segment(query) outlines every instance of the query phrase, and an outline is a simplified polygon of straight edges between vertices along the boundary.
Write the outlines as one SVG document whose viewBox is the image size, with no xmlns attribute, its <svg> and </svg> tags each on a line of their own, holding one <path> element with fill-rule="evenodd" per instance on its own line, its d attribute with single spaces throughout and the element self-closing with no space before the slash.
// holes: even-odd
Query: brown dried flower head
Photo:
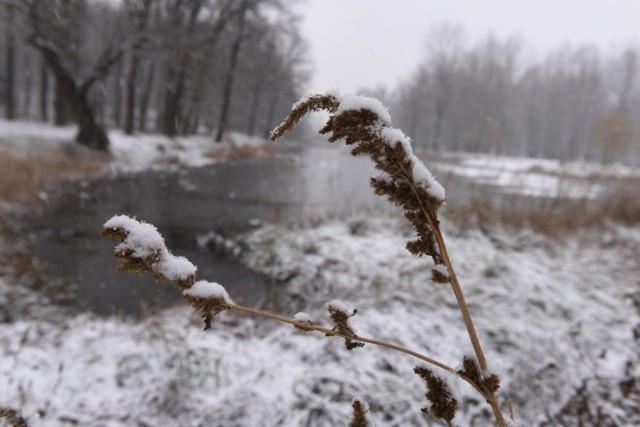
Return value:
<svg viewBox="0 0 640 427">
<path fill-rule="evenodd" d="M 182 289 L 188 289 L 193 285 L 197 268 L 185 258 L 175 256 L 166 248 L 164 240 L 153 225 L 138 221 L 123 214 L 112 218 L 103 226 L 102 235 L 117 239 L 120 243 L 115 250 L 115 256 L 123 261 L 117 270 L 121 272 L 132 272 L 141 276 L 147 272 L 153 275 L 156 281 L 164 281 L 172 284 Z"/>
<path fill-rule="evenodd" d="M 348 427 L 367 427 L 371 424 L 369 422 L 368 415 L 369 409 L 367 404 L 359 399 L 354 399 L 352 406 L 352 419 Z"/>
<path fill-rule="evenodd" d="M 202 315 L 205 323 L 205 330 L 211 328 L 211 319 L 222 311 L 229 309 L 233 302 L 224 288 L 220 284 L 204 281 L 196 281 L 196 266 L 183 257 L 174 256 L 166 247 L 162 237 L 153 225 L 138 221 L 127 216 L 121 215 L 112 218 L 104 224 L 102 234 L 106 236 L 115 238 L 120 242 L 115 249 L 115 256 L 122 260 L 122 264 L 118 267 L 118 271 L 124 272 L 128 271 L 141 275 L 148 272 L 158 281 L 165 281 L 182 289 L 184 298 Z"/>
<path fill-rule="evenodd" d="M 13 408 L 0 407 L 0 420 L 5 420 L 8 424 L 6 425 L 13 427 L 28 427 L 28 424 L 24 418 L 20 414 L 17 410 L 11 409 Z"/>
<path fill-rule="evenodd" d="M 357 336 L 352 328 L 348 323 L 348 319 L 357 313 L 357 309 L 349 310 L 347 307 L 342 301 L 334 300 L 327 305 L 331 320 L 335 323 L 334 329 L 345 335 L 345 345 L 348 350 L 364 346 L 364 343 L 355 341 L 354 340 Z"/>
<path fill-rule="evenodd" d="M 455 417 L 458 406 L 458 401 L 453 396 L 445 380 L 437 376 L 429 369 L 425 367 L 419 366 L 413 370 L 425 381 L 427 388 L 426 399 L 430 402 L 430 406 L 421 410 L 426 413 L 434 417 L 446 421 L 450 427 L 451 423 Z"/>
<path fill-rule="evenodd" d="M 413 152 L 410 139 L 398 129 L 392 127 L 391 119 L 387 110 L 380 102 L 372 98 L 353 95 L 342 95 L 337 93 L 310 96 L 295 104 L 291 113 L 272 133 L 271 139 L 275 141 L 292 128 L 307 114 L 314 111 L 324 110 L 330 113 L 330 118 L 319 133 L 329 135 L 329 143 L 342 139 L 349 145 L 354 145 L 352 155 L 368 155 L 381 174 L 371 179 L 371 184 L 376 194 L 385 197 L 391 202 L 403 208 L 405 217 L 410 221 L 417 235 L 417 239 L 408 243 L 407 248 L 412 254 L 432 256 L 436 265 L 443 264 L 432 229 L 439 226 L 437 215 L 438 209 L 445 203 L 445 191 Z"/>
<path fill-rule="evenodd" d="M 490 395 L 496 392 L 500 386 L 500 378 L 495 374 L 483 373 L 477 361 L 472 357 L 464 356 L 462 365 L 462 369 L 458 370 L 458 373 L 462 376 L 466 378 L 477 387 L 480 391 L 486 395 Z"/>
</svg>

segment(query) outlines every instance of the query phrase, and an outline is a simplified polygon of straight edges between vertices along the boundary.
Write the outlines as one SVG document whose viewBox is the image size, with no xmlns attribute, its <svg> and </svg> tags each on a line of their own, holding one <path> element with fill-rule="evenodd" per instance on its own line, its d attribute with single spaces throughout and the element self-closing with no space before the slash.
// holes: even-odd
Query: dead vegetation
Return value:
<svg viewBox="0 0 640 427">
<path fill-rule="evenodd" d="M 204 156 L 208 158 L 225 160 L 232 159 L 247 159 L 252 160 L 269 158 L 276 154 L 281 149 L 277 145 L 271 144 L 263 144 L 257 145 L 237 146 L 233 145 L 222 147 L 216 147 L 204 153 Z"/>
<path fill-rule="evenodd" d="M 562 236 L 586 229 L 604 229 L 613 223 L 629 226 L 640 224 L 640 199 L 637 195 L 640 182 L 624 180 L 615 184 L 615 190 L 611 191 L 600 200 L 595 200 L 588 198 L 577 199 L 565 198 L 512 198 L 508 203 L 495 204 L 488 195 L 477 194 L 471 201 L 463 203 L 449 203 L 443 209 L 448 219 L 462 229 L 476 228 L 489 229 L 499 226 L 505 226 L 516 229 L 528 229 L 550 237 Z"/>
<path fill-rule="evenodd" d="M 21 158 L 5 152 L 0 152 L 0 201 L 29 203 L 35 200 L 39 193 L 67 178 L 92 176 L 98 174 L 104 170 L 104 161 L 96 159 L 88 159 L 77 153 L 72 153 L 46 157 L 31 157 Z"/>
</svg>

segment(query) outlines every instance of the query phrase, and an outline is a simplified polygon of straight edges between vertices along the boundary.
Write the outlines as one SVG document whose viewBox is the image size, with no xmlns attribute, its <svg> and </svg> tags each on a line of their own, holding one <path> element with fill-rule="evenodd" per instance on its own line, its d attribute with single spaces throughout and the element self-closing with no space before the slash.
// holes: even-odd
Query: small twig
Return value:
<svg viewBox="0 0 640 427">
<path fill-rule="evenodd" d="M 487 400 L 490 398 L 473 380 L 465 375 L 461 372 L 437 360 L 402 346 L 371 338 L 355 335 L 348 335 L 337 330 L 323 327 L 306 322 L 299 321 L 276 314 L 235 304 L 228 304 L 229 309 L 293 325 L 298 328 L 305 331 L 314 331 L 321 332 L 327 335 L 345 338 L 374 345 L 404 353 L 442 369 L 457 376 L 469 384 Z"/>
<path fill-rule="evenodd" d="M 328 335 L 351 339 L 355 341 L 359 341 L 398 351 L 412 356 L 454 374 L 458 375 L 458 372 L 453 368 L 443 363 L 419 353 L 401 346 L 378 340 L 357 335 L 349 335 L 341 332 L 335 329 L 331 329 L 304 322 L 297 321 L 280 315 L 260 310 L 233 304 L 229 305 L 230 310 L 235 310 L 293 325 L 303 330 L 311 330 L 324 333 Z"/>
</svg>

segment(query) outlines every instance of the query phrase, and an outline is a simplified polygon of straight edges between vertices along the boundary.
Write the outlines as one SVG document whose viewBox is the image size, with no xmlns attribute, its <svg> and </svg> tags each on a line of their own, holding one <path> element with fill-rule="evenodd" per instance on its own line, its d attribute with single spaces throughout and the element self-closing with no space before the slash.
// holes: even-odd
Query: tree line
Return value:
<svg viewBox="0 0 640 427">
<path fill-rule="evenodd" d="M 433 29 L 426 38 L 425 51 L 419 67 L 392 95 L 387 94 L 387 102 L 392 104 L 395 122 L 421 147 L 432 150 L 463 151 L 573 159 L 637 162 L 640 157 L 640 52 L 635 46 L 604 52 L 593 46 L 565 46 L 536 59 L 531 49 L 519 39 L 488 37 L 475 43 L 469 43 L 463 30 L 457 26 L 445 25 Z"/>
<path fill-rule="evenodd" d="M 0 38 L 0 96 L 5 118 L 37 120 L 63 125 L 70 123 L 78 123 L 77 141 L 92 148 L 108 149 L 109 142 L 105 127 L 122 129 L 127 133 L 155 131 L 171 137 L 208 131 L 218 143 L 230 129 L 264 137 L 300 96 L 302 87 L 308 79 L 305 43 L 299 32 L 299 19 L 292 10 L 292 0 L 1 0 L 0 5 Z"/>
</svg>

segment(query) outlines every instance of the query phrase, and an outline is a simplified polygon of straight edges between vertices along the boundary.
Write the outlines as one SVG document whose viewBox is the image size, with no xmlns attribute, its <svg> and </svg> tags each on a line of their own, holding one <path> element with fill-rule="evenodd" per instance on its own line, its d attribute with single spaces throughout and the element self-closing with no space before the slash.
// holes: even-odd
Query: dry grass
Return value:
<svg viewBox="0 0 640 427">
<path fill-rule="evenodd" d="M 28 202 L 34 200 L 40 192 L 60 181 L 67 178 L 97 174 L 104 170 L 104 162 L 97 159 L 89 159 L 78 153 L 72 153 L 64 156 L 20 158 L 7 153 L 0 152 L 0 200 L 10 202 Z"/>
<path fill-rule="evenodd" d="M 640 182 L 624 181 L 618 185 L 615 190 L 601 200 L 581 199 L 516 199 L 499 207 L 492 205 L 489 197 L 478 196 L 472 201 L 463 205 L 452 203 L 445 207 L 446 217 L 461 228 L 490 228 L 496 225 L 505 225 L 518 229 L 527 228 L 547 236 L 561 236 L 586 228 L 600 229 L 613 222 L 631 226 L 640 224 L 640 200 L 637 189 L 640 188 Z"/>
</svg>

